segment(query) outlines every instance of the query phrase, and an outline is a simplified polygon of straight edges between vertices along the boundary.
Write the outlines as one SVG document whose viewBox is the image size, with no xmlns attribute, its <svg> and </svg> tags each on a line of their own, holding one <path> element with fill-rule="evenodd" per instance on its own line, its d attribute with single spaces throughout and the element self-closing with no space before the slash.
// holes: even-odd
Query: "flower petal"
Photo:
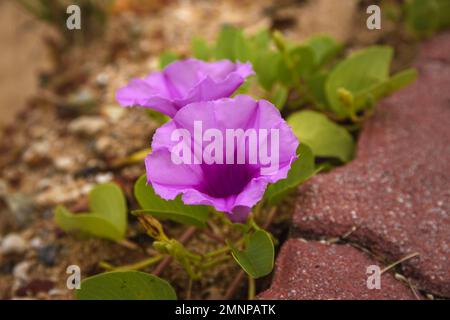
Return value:
<svg viewBox="0 0 450 320">
<path fill-rule="evenodd" d="M 232 95 L 240 85 L 244 82 L 246 77 L 254 74 L 250 63 L 233 63 L 227 60 L 218 61 L 210 63 L 194 59 L 187 59 L 174 62 L 169 65 L 161 72 L 156 72 L 149 75 L 143 79 L 136 78 L 131 80 L 128 85 L 118 90 L 116 94 L 117 101 L 123 106 L 140 106 L 153 109 L 174 118 L 177 111 L 186 105 L 195 102 L 200 102 L 218 99 Z"/>
<path fill-rule="evenodd" d="M 164 148 L 153 152 L 146 157 L 145 162 L 148 183 L 151 183 L 154 188 L 156 193 L 166 200 L 174 199 L 179 193 L 196 187 L 202 180 L 202 173 L 199 165 L 176 164 L 172 162 L 170 152 Z"/>
<path fill-rule="evenodd" d="M 263 196 L 268 184 L 286 178 L 292 162 L 297 158 L 296 152 L 299 142 L 276 108 L 270 103 L 264 100 L 256 101 L 248 96 L 240 95 L 234 98 L 226 98 L 214 101 L 191 103 L 176 113 L 174 118 L 156 131 L 152 142 L 153 154 L 149 155 L 146 162 L 148 180 L 154 187 L 156 192 L 166 199 L 172 199 L 181 193 L 183 202 L 190 205 L 210 205 L 219 211 L 226 212 L 232 220 L 237 221 L 244 219 L 250 210 Z M 226 130 L 230 129 L 255 130 L 265 129 L 264 133 L 269 133 L 271 129 L 278 129 L 279 155 L 277 164 L 271 174 L 263 174 L 262 170 L 265 166 L 262 162 L 238 164 L 223 164 L 182 164 L 176 165 L 171 162 L 171 150 L 179 142 L 170 140 L 175 129 L 183 129 L 190 134 L 190 156 L 194 153 L 193 149 L 194 125 L 195 121 L 201 121 L 203 133 L 208 129 L 215 129 L 222 133 L 222 138 L 226 140 Z M 267 137 L 265 141 L 270 147 L 272 138 Z M 246 146 L 246 153 L 250 154 L 248 142 Z M 246 139 L 237 141 L 237 147 L 245 145 L 238 144 Z M 258 140 L 258 149 L 262 141 Z"/>
</svg>

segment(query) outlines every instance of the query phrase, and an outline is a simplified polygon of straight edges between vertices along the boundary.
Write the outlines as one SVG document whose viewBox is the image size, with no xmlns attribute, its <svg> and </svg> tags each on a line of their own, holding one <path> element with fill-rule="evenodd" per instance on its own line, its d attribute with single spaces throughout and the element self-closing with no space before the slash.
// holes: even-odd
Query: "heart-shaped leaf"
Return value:
<svg viewBox="0 0 450 320">
<path fill-rule="evenodd" d="M 242 62 L 249 61 L 251 53 L 250 48 L 242 32 L 242 30 L 237 28 L 230 25 L 225 25 L 220 32 L 218 37 L 216 46 L 215 51 L 215 55 L 217 59 L 229 59 L 234 61 L 238 60 Z"/>
<path fill-rule="evenodd" d="M 277 202 L 279 196 L 283 195 L 286 192 L 294 188 L 314 175 L 315 171 L 315 167 L 314 156 L 311 150 L 308 146 L 301 142 L 297 150 L 298 159 L 293 163 L 286 179 L 281 180 L 273 184 L 269 185 L 265 194 L 264 197 L 269 203 Z"/>
<path fill-rule="evenodd" d="M 278 86 L 274 91 L 274 92 L 270 100 L 277 108 L 281 110 L 284 106 L 287 100 L 288 96 L 288 90 L 286 87 L 282 86 Z"/>
<path fill-rule="evenodd" d="M 268 274 L 272 271 L 274 263 L 274 246 L 270 235 L 266 231 L 259 229 L 252 234 L 247 238 L 245 250 L 243 251 L 238 250 L 235 246 L 230 243 L 229 244 L 233 257 L 246 273 L 256 279 L 264 276 Z"/>
<path fill-rule="evenodd" d="M 156 276 L 138 271 L 117 271 L 100 274 L 90 277 L 81 282 L 81 288 L 76 291 L 76 298 L 79 300 L 177 300 L 175 291 L 168 282 Z"/>
<path fill-rule="evenodd" d="M 169 219 L 180 223 L 194 225 L 194 226 L 203 227 L 208 219 L 208 208 L 205 206 L 195 206 L 185 205 L 179 196 L 173 200 L 164 200 L 155 193 L 153 187 L 147 184 L 145 174 L 136 181 L 134 188 L 134 193 L 137 200 L 142 209 L 143 213 L 148 213 L 160 219 Z"/>
<path fill-rule="evenodd" d="M 347 130 L 331 121 L 324 114 L 313 111 L 306 110 L 292 114 L 287 120 L 288 124 L 292 127 L 294 133 L 300 141 L 300 143 L 304 143 L 310 147 L 315 156 L 324 157 L 330 157 L 337 158 L 344 162 L 348 161 L 352 158 L 354 151 L 354 142 L 352 137 Z"/>
<path fill-rule="evenodd" d="M 252 37 L 248 40 L 250 41 L 254 51 L 268 50 L 271 42 L 271 36 L 270 32 L 266 29 L 263 29 L 258 32 Z"/>
<path fill-rule="evenodd" d="M 388 79 L 389 75 L 389 70 L 393 52 L 392 48 L 379 46 L 375 46 L 360 51 L 353 54 L 339 64 L 331 71 L 325 84 L 325 88 L 329 104 L 332 110 L 337 114 L 341 116 L 348 116 L 349 112 L 348 107 L 341 102 L 338 91 L 343 88 L 355 96 L 371 87 Z"/>
<path fill-rule="evenodd" d="M 256 52 L 252 61 L 253 67 L 256 73 L 257 78 L 262 87 L 269 91 L 277 80 L 278 66 L 281 62 L 281 54 L 277 52 L 273 52 L 268 50 L 264 51 Z"/>
<path fill-rule="evenodd" d="M 326 35 L 317 35 L 307 40 L 306 45 L 311 48 L 314 53 L 314 58 L 315 66 L 319 67 L 327 62 L 333 58 L 337 54 L 341 51 L 342 47 L 339 43 L 337 43 L 335 39 Z"/>
<path fill-rule="evenodd" d="M 384 81 L 373 86 L 367 90 L 362 92 L 355 97 L 354 105 L 357 109 L 361 106 L 367 105 L 369 99 L 376 100 L 389 95 L 396 91 L 397 91 L 413 82 L 417 77 L 417 71 L 414 69 L 408 69 L 394 75 L 390 78 Z"/>
<path fill-rule="evenodd" d="M 450 27 L 450 2 L 447 0 L 430 0 L 426 1 L 420 0 L 409 0 L 405 2 L 404 10 L 405 12 L 405 21 L 408 28 L 411 31 L 416 35 L 420 37 L 428 36 L 441 29 Z"/>
<path fill-rule="evenodd" d="M 314 54 L 311 48 L 307 46 L 301 45 L 290 47 L 285 54 L 284 59 L 281 59 L 278 63 L 278 80 L 282 82 L 284 85 L 291 86 L 296 84 L 297 80 L 301 77 L 305 78 L 309 76 L 313 70 L 314 66 Z"/>
<path fill-rule="evenodd" d="M 89 195 L 89 204 L 91 212 L 87 213 L 74 214 L 70 212 L 63 206 L 58 206 L 55 210 L 55 219 L 57 224 L 65 231 L 80 231 L 95 236 L 117 241 L 123 239 L 125 235 L 127 223 L 127 211 L 125 198 L 121 189 L 116 185 L 112 183 L 98 185 L 93 188 Z"/>
<path fill-rule="evenodd" d="M 206 61 L 210 59 L 212 52 L 212 51 L 207 42 L 203 39 L 198 37 L 194 37 L 192 40 L 191 45 L 193 53 L 193 56 L 198 59 Z"/>
</svg>

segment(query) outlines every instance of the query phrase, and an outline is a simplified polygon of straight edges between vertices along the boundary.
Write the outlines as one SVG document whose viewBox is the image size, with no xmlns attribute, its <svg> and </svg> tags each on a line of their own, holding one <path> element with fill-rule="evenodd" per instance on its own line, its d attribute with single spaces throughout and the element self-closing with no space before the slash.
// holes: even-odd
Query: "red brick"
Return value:
<svg viewBox="0 0 450 320">
<path fill-rule="evenodd" d="M 366 300 L 417 299 L 409 287 L 395 278 L 392 273 L 387 272 L 382 274 L 380 282 L 380 289 L 367 289 L 367 267 L 373 265 L 383 268 L 379 263 L 371 258 L 365 253 L 348 245 L 326 244 L 318 242 L 306 242 L 300 239 L 290 239 L 283 246 L 277 260 L 275 273 L 271 288 L 258 296 L 259 299 L 314 299 L 327 300 L 331 299 L 354 300 Z"/>
<path fill-rule="evenodd" d="M 358 142 L 358 154 L 354 161 L 327 174 L 319 175 L 300 187 L 293 220 L 295 232 L 313 237 L 342 235 L 354 227 L 358 228 L 349 238 L 394 262 L 416 251 L 421 255 L 402 264 L 403 271 L 421 290 L 450 298 L 450 33 L 432 40 L 424 45 L 416 65 L 419 72 L 419 78 L 417 82 L 380 103 L 373 118 L 367 121 Z"/>
</svg>

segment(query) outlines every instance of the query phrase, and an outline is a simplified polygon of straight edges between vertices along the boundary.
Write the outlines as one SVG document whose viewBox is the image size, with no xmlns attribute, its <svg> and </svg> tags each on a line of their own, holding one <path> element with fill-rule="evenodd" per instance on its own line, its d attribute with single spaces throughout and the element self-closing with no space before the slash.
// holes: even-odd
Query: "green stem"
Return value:
<svg viewBox="0 0 450 320">
<path fill-rule="evenodd" d="M 248 220 L 248 223 L 249 227 L 254 229 L 255 230 L 261 229 L 256 223 L 254 219 L 253 215 L 251 215 Z"/>
<path fill-rule="evenodd" d="M 192 287 L 193 283 L 193 279 L 191 278 L 189 278 L 188 287 L 186 296 L 186 300 L 190 300 L 191 299 Z"/>
<path fill-rule="evenodd" d="M 254 300 L 256 291 L 255 286 L 255 279 L 253 277 L 249 276 L 248 277 L 248 300 Z"/>
<path fill-rule="evenodd" d="M 207 253 L 203 255 L 203 258 L 208 259 L 218 256 L 222 254 L 228 253 L 231 249 L 229 246 L 225 246 L 218 249 Z M 244 241 L 243 237 L 242 239 L 241 237 L 235 244 L 236 247 L 240 246 Z"/>
<path fill-rule="evenodd" d="M 259 216 L 262 210 L 264 204 L 264 200 L 260 200 L 262 201 L 258 202 L 253 212 L 253 215 L 255 218 Z"/>
<path fill-rule="evenodd" d="M 99 263 L 100 266 L 106 270 L 110 271 L 114 271 L 135 270 L 140 270 L 150 266 L 162 260 L 163 256 L 164 255 L 158 255 L 153 257 L 152 257 L 138 262 L 133 264 L 125 265 L 116 267 L 108 263 L 103 261 Z"/>
<path fill-rule="evenodd" d="M 228 252 L 232 249 L 229 248 L 231 247 L 225 246 L 218 249 L 207 253 L 203 256 L 205 259 L 209 259 Z"/>
<path fill-rule="evenodd" d="M 225 255 L 225 256 L 220 257 L 214 260 L 210 261 L 206 263 L 201 266 L 202 269 L 208 269 L 219 264 L 228 260 L 231 258 L 229 255 Z"/>
<path fill-rule="evenodd" d="M 223 213 L 217 212 L 217 211 L 213 209 L 212 211 L 211 209 L 211 213 L 217 217 L 220 221 L 221 222 L 226 225 L 233 226 L 233 224 L 229 219 L 225 217 Z"/>
</svg>

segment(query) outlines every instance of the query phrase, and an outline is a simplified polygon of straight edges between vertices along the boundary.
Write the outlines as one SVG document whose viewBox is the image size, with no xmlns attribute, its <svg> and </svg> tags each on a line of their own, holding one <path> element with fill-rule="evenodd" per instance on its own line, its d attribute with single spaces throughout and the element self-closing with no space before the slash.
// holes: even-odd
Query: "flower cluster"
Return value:
<svg viewBox="0 0 450 320">
<path fill-rule="evenodd" d="M 161 72 L 153 73 L 143 79 L 132 79 L 128 85 L 117 92 L 117 100 L 124 106 L 139 106 L 154 109 L 173 118 L 157 130 L 152 140 L 152 153 L 148 155 L 145 161 L 148 182 L 163 199 L 170 200 L 181 194 L 184 203 L 190 205 L 210 205 L 219 211 L 227 213 L 232 221 L 244 221 L 252 208 L 263 196 L 268 184 L 286 178 L 292 163 L 296 158 L 296 152 L 299 142 L 274 105 L 264 100 L 257 101 L 246 95 L 239 95 L 233 98 L 229 98 L 253 71 L 250 63 L 235 63 L 225 60 L 210 63 L 192 59 L 171 63 Z"/>
</svg>

